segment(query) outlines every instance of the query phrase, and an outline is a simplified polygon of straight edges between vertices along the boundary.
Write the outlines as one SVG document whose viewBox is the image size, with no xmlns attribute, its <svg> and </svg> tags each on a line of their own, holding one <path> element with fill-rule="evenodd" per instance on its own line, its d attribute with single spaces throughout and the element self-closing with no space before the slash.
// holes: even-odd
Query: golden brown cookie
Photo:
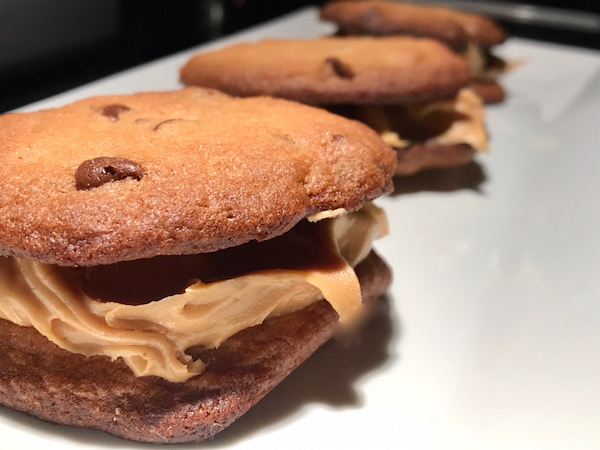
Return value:
<svg viewBox="0 0 600 450">
<path fill-rule="evenodd" d="M 462 88 L 471 82 L 469 63 L 444 45 L 434 40 L 409 37 L 331 37 L 311 40 L 272 40 L 240 44 L 193 56 L 180 71 L 182 82 L 189 84 L 197 84 L 221 89 L 233 95 L 270 95 L 288 98 L 322 106 L 344 116 L 359 120 L 382 134 L 388 143 L 399 150 L 397 175 L 406 175 L 423 169 L 458 166 L 472 160 L 476 150 L 487 150 L 487 138 L 483 124 L 483 112 L 480 100 Z M 390 132 L 395 137 L 389 140 Z"/>
<path fill-rule="evenodd" d="M 496 103 L 502 101 L 505 95 L 502 86 L 493 80 L 504 70 L 504 63 L 490 52 L 491 47 L 503 43 L 508 37 L 507 33 L 494 21 L 488 17 L 441 6 L 413 4 L 376 0 L 367 0 L 361 1 L 344 0 L 327 3 L 321 10 L 321 18 L 336 23 L 339 29 L 338 34 L 344 36 L 362 35 L 385 36 L 398 36 L 402 35 L 426 37 L 438 40 L 453 48 L 462 55 L 469 64 L 474 80 L 473 87 L 486 103 Z M 486 87 L 479 80 L 491 80 Z"/>
<path fill-rule="evenodd" d="M 470 82 L 469 68 L 465 61 L 442 44 L 432 40 L 403 37 L 376 38 L 370 37 L 329 37 L 320 39 L 293 40 L 273 39 L 252 43 L 243 43 L 195 55 L 181 68 L 180 77 L 184 84 L 215 88 L 240 96 L 267 95 L 318 104 L 347 103 L 391 103 L 421 101 L 450 97 Z"/>
<path fill-rule="evenodd" d="M 368 127 L 309 106 L 268 98 L 239 99 L 211 90 L 191 88 L 171 92 L 95 97 L 52 110 L 0 115 L 0 216 L 0 255 L 13 255 L 61 265 L 96 265 L 155 256 L 207 252 L 280 235 L 309 215 L 342 207 L 351 211 L 392 188 L 390 177 L 396 163 L 392 151 Z"/>
<path fill-rule="evenodd" d="M 189 88 L 178 91 L 95 97 L 51 110 L 0 116 L 0 212 L 3 218 L 0 229 L 0 403 L 52 422 L 100 429 L 132 440 L 168 443 L 198 441 L 215 435 L 249 409 L 340 328 L 360 324 L 369 303 L 385 291 L 392 277 L 389 268 L 371 249 L 372 240 L 388 231 L 384 213 L 368 201 L 391 190 L 396 161 L 393 150 L 368 126 L 312 107 L 270 98 L 237 99 L 213 90 Z"/>
<path fill-rule="evenodd" d="M 334 1 L 327 4 L 321 9 L 321 18 L 336 23 L 343 35 L 398 35 L 402 34 L 433 38 L 444 42 L 456 49 L 463 49 L 469 41 L 473 41 L 483 48 L 487 48 L 504 42 L 507 37 L 506 32 L 494 21 L 484 16 L 465 12 L 441 6 L 412 4 L 388 1 L 366 0 L 362 1 Z"/>
</svg>

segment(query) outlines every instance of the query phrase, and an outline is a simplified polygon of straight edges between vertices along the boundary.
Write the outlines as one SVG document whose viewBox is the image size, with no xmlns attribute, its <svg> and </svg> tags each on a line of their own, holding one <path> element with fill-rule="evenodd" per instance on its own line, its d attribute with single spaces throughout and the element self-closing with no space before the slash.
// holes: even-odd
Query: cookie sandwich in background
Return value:
<svg viewBox="0 0 600 450">
<path fill-rule="evenodd" d="M 454 167 L 467 164 L 474 159 L 476 152 L 487 152 L 488 146 L 483 105 L 479 97 L 468 87 L 472 79 L 469 67 L 465 60 L 437 41 L 410 37 L 327 37 L 318 39 L 274 39 L 236 44 L 217 50 L 193 55 L 180 70 L 180 79 L 184 84 L 216 88 L 237 96 L 266 95 L 285 98 L 320 106 L 365 123 L 378 132 L 396 150 L 398 161 L 396 175 L 410 175 L 425 169 Z"/>
<path fill-rule="evenodd" d="M 461 11 L 449 7 L 423 4 L 415 4 L 382 0 L 337 0 L 325 4 L 321 10 L 321 19 L 336 23 L 339 35 L 370 35 L 377 36 L 406 35 L 432 38 L 444 43 L 463 56 L 470 65 L 473 77 L 472 87 L 487 104 L 501 102 L 505 97 L 504 89 L 498 81 L 499 76 L 507 69 L 507 64 L 501 59 L 493 54 L 493 47 L 503 43 L 508 37 L 506 31 L 491 18 L 483 15 Z"/>
<path fill-rule="evenodd" d="M 319 109 L 273 98 L 237 99 L 213 90 L 188 88 L 177 91 L 94 97 L 51 110 L 0 115 L 0 403 L 51 422 L 98 429 L 132 440 L 155 442 L 192 442 L 211 437 L 243 414 L 338 330 L 358 325 L 369 304 L 388 288 L 391 271 L 371 248 L 372 241 L 387 232 L 386 216 L 371 200 L 391 191 L 396 158 L 392 150 L 368 127 Z"/>
</svg>

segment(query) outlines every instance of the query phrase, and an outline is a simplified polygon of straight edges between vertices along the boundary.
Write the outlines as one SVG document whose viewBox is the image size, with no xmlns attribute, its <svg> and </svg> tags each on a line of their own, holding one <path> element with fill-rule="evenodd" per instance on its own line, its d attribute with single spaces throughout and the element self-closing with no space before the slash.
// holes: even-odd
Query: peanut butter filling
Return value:
<svg viewBox="0 0 600 450">
<path fill-rule="evenodd" d="M 484 50 L 476 42 L 470 41 L 462 55 L 469 65 L 474 79 L 477 80 L 494 80 L 497 78 L 508 69 L 508 64 L 498 57 L 494 55 L 489 50 Z"/>
<path fill-rule="evenodd" d="M 178 383 L 203 372 L 205 363 L 186 354 L 188 348 L 199 345 L 213 349 L 238 331 L 261 323 L 267 318 L 295 311 L 325 298 L 339 314 L 341 323 L 353 323 L 361 314 L 360 285 L 353 269 L 370 251 L 373 240 L 388 232 L 384 212 L 369 203 L 359 211 L 347 214 L 336 210 L 333 218 L 311 223 L 304 221 L 285 235 L 260 243 L 253 243 L 209 254 L 166 257 L 88 268 L 63 268 L 31 260 L 8 257 L 0 258 L 0 317 L 21 326 L 32 326 L 62 349 L 86 355 L 105 355 L 113 359 L 121 358 L 137 376 L 155 375 Z"/>
<path fill-rule="evenodd" d="M 395 148 L 406 148 L 416 142 L 427 142 L 447 145 L 458 144 L 467 144 L 477 151 L 488 152 L 488 138 L 485 126 L 485 113 L 481 99 L 470 88 L 464 88 L 453 98 L 446 100 L 400 105 L 356 105 L 330 106 L 332 111 L 350 118 L 361 121 L 379 133 L 384 141 Z"/>
</svg>

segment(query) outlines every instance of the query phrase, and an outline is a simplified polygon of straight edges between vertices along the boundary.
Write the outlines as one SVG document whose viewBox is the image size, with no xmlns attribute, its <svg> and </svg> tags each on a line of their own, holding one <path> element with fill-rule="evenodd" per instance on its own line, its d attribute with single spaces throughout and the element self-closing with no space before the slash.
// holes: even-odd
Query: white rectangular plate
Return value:
<svg viewBox="0 0 600 450">
<path fill-rule="evenodd" d="M 490 155 L 479 155 L 477 165 L 436 177 L 419 177 L 400 183 L 398 194 L 379 201 L 390 217 L 391 235 L 378 242 L 377 248 L 394 269 L 394 282 L 389 294 L 389 315 L 379 319 L 358 345 L 348 348 L 331 341 L 239 421 L 210 441 L 177 449 L 198 448 L 290 449 L 330 448 L 393 449 L 600 449 L 600 53 L 512 38 L 498 50 L 508 60 L 523 60 L 523 64 L 503 79 L 509 95 L 505 103 L 487 108 L 491 146 Z M 28 110 L 52 107 L 92 95 L 179 88 L 178 69 L 193 52 L 237 42 L 268 37 L 315 37 L 333 30 L 318 20 L 317 10 L 309 8 L 246 32 L 121 73 L 24 108 Z M 0 412 L 1 448 L 77 450 L 107 448 L 145 448 L 98 432 L 48 424 L 3 408 Z"/>
</svg>

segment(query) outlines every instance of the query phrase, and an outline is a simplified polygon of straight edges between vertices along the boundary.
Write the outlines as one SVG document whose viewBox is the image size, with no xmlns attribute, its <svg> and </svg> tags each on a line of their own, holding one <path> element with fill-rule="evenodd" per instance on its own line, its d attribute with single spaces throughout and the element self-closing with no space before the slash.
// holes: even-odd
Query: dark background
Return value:
<svg viewBox="0 0 600 450">
<path fill-rule="evenodd" d="M 324 1 L 279 0 L 16 0 L 0 0 L 0 112 L 4 112 L 122 70 L 217 38 L 282 15 L 307 5 L 320 5 Z M 482 2 L 465 0 L 450 5 L 476 9 L 491 5 L 488 13 L 502 24 L 512 35 L 600 50 L 600 16 L 598 12 L 598 1 L 527 0 L 526 4 L 509 1 Z M 531 11 L 544 13 L 541 18 L 532 17 Z"/>
</svg>

